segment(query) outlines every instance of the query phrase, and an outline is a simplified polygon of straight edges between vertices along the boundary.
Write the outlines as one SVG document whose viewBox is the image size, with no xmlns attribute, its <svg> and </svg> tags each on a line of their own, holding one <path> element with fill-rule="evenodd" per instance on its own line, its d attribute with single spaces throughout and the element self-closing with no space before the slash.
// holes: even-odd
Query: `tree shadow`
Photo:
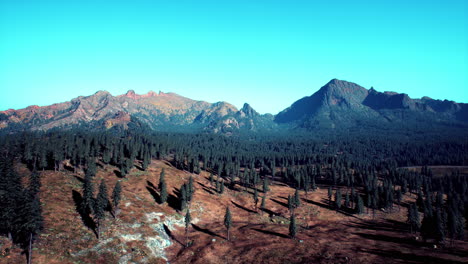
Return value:
<svg viewBox="0 0 468 264">
<path fill-rule="evenodd" d="M 369 250 L 360 250 L 363 252 L 381 256 L 384 257 L 389 258 L 393 260 L 399 259 L 409 263 L 434 263 L 440 264 L 449 263 L 453 264 L 460 263 L 467 263 L 465 262 L 455 261 L 432 256 L 419 255 L 408 253 L 404 253 L 400 251 L 396 250 L 388 250 L 374 249 Z"/>
<path fill-rule="evenodd" d="M 215 193 L 214 194 L 214 189 L 210 187 L 208 187 L 205 185 L 199 182 L 197 182 L 202 188 L 204 191 L 210 194 L 214 195 Z"/>
<path fill-rule="evenodd" d="M 147 185 L 153 189 L 155 190 L 159 190 L 159 188 L 158 188 L 151 182 L 147 180 Z"/>
<path fill-rule="evenodd" d="M 278 200 L 271 198 L 270 199 L 270 200 L 276 203 L 285 207 L 285 208 L 289 208 L 287 203 L 282 202 Z"/>
<path fill-rule="evenodd" d="M 215 236 L 221 238 L 225 238 L 221 236 L 208 229 L 204 228 L 202 228 L 194 224 L 191 224 L 194 230 L 207 234 L 211 236 Z"/>
<path fill-rule="evenodd" d="M 350 213 L 351 211 L 352 213 L 352 209 L 346 209 L 348 208 L 341 210 L 336 210 L 336 208 L 327 204 L 327 203 L 312 201 L 314 200 L 304 199 L 305 198 L 301 199 L 310 204 L 316 205 L 323 208 L 330 210 L 335 211 L 344 215 L 351 217 L 357 218 L 354 214 Z M 327 199 L 323 199 L 323 201 L 328 202 L 328 200 Z M 349 212 L 347 212 L 348 210 Z"/>
<path fill-rule="evenodd" d="M 119 178 L 124 178 L 119 170 L 115 170 L 113 171 L 115 175 Z"/>
<path fill-rule="evenodd" d="M 257 228 L 252 228 L 252 230 L 262 233 L 266 234 L 280 237 L 284 238 L 288 238 L 290 237 L 284 234 L 279 233 L 272 231 L 259 229 Z"/>
<path fill-rule="evenodd" d="M 170 230 L 168 226 L 165 224 L 163 224 L 163 227 L 166 233 L 170 238 L 178 243 L 184 247 L 186 246 L 178 240 L 177 240 L 173 234 Z"/>
<path fill-rule="evenodd" d="M 176 210 L 181 210 L 181 202 L 179 198 L 174 195 L 170 194 L 169 196 L 168 194 L 167 202 L 170 207 Z"/>
<path fill-rule="evenodd" d="M 84 179 L 80 177 L 75 175 L 74 177 L 79 181 L 82 183 L 84 183 Z"/>
<path fill-rule="evenodd" d="M 156 203 L 160 204 L 161 202 L 161 198 L 159 194 L 152 188 L 151 189 L 148 185 L 146 188 L 148 191 L 152 196 Z"/>
<path fill-rule="evenodd" d="M 283 214 L 278 213 L 266 208 L 260 208 L 260 210 L 268 214 L 270 218 L 271 217 L 276 216 L 280 216 Z"/>
<path fill-rule="evenodd" d="M 427 243 L 404 237 L 396 237 L 379 234 L 358 233 L 352 233 L 354 234 L 364 238 L 376 241 L 381 241 L 400 244 L 405 244 L 417 247 L 422 247 L 426 245 L 427 245 Z"/>
<path fill-rule="evenodd" d="M 351 227 L 370 230 L 379 231 L 387 231 L 403 233 L 407 233 L 410 227 L 406 224 L 398 221 L 388 219 L 384 221 L 386 222 L 377 222 L 379 223 L 371 222 L 352 222 L 349 224 L 345 224 L 346 226 Z"/>
<path fill-rule="evenodd" d="M 64 165 L 63 168 L 68 171 L 70 172 L 74 172 L 74 167 L 72 166 Z"/>
<path fill-rule="evenodd" d="M 94 234 L 95 234 L 97 238 L 98 236 L 96 229 L 96 225 L 94 221 L 89 214 L 85 213 L 81 206 L 82 204 L 83 199 L 80 193 L 74 190 L 72 192 L 72 197 L 74 201 L 76 210 L 79 213 L 83 223 L 86 227 L 92 230 Z"/>
<path fill-rule="evenodd" d="M 246 211 L 250 213 L 257 213 L 256 211 L 249 209 L 241 205 L 236 203 L 237 202 L 231 201 L 231 203 L 237 207 Z"/>
</svg>

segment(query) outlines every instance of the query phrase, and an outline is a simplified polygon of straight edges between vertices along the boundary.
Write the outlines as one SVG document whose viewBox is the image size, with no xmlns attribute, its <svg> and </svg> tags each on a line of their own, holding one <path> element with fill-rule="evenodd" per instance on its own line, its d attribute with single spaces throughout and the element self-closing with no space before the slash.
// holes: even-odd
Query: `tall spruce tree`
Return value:
<svg viewBox="0 0 468 264">
<path fill-rule="evenodd" d="M 293 239 L 295 239 L 297 231 L 296 221 L 295 219 L 295 215 L 293 214 L 291 214 L 290 219 L 289 232 L 289 236 Z"/>
<path fill-rule="evenodd" d="M 185 232 L 186 242 L 185 246 L 188 247 L 189 245 L 188 235 L 189 231 L 189 227 L 191 222 L 191 218 L 190 211 L 188 208 L 185 216 Z"/>
<path fill-rule="evenodd" d="M 361 214 L 364 213 L 364 203 L 362 198 L 361 195 L 358 194 L 357 197 L 357 202 L 355 208 L 355 210 L 357 214 Z"/>
<path fill-rule="evenodd" d="M 262 196 L 261 205 L 261 209 L 264 210 L 266 209 L 265 205 L 266 207 L 266 193 Z"/>
<path fill-rule="evenodd" d="M 107 191 L 107 187 L 103 178 L 100 184 L 98 195 L 97 195 L 95 204 L 94 205 L 94 216 L 96 223 L 97 232 L 97 236 L 98 240 L 100 237 L 100 233 L 102 222 L 102 221 L 105 217 L 105 211 L 108 206 L 109 202 Z"/>
<path fill-rule="evenodd" d="M 293 202 L 293 206 L 294 208 L 298 208 L 300 205 L 301 204 L 300 199 L 300 195 L 298 189 L 296 189 L 294 195 Z"/>
<path fill-rule="evenodd" d="M 117 181 L 114 187 L 112 194 L 112 211 L 115 218 L 118 210 L 118 208 L 121 198 L 121 194 L 122 190 L 120 181 Z"/>
<path fill-rule="evenodd" d="M 226 227 L 227 233 L 227 239 L 229 242 L 230 238 L 230 229 L 232 225 L 232 218 L 231 213 L 229 207 L 226 207 L 226 210 L 224 218 L 224 226 Z"/>
<path fill-rule="evenodd" d="M 255 210 L 257 210 L 257 206 L 259 199 L 258 195 L 258 191 L 256 187 L 254 187 L 253 199 L 254 205 Z"/>
<path fill-rule="evenodd" d="M 417 206 L 415 203 L 411 203 L 409 206 L 408 211 L 408 218 L 407 222 L 409 223 L 410 227 L 410 232 L 413 233 L 418 231 L 420 227 L 419 213 L 418 210 Z"/>
<path fill-rule="evenodd" d="M 88 215 L 92 213 L 93 213 L 95 199 L 94 201 L 94 184 L 93 182 L 95 174 L 95 170 L 92 169 L 88 167 L 87 172 L 86 170 L 84 179 L 83 188 L 83 195 L 82 200 L 81 209 L 83 213 Z"/>
<path fill-rule="evenodd" d="M 162 168 L 160 175 L 158 187 L 160 190 L 161 192 L 162 188 L 163 183 L 165 183 L 165 168 Z"/>
<path fill-rule="evenodd" d="M 341 206 L 342 196 L 341 191 L 339 188 L 336 190 L 335 197 L 335 208 L 338 210 L 340 210 Z"/>
</svg>

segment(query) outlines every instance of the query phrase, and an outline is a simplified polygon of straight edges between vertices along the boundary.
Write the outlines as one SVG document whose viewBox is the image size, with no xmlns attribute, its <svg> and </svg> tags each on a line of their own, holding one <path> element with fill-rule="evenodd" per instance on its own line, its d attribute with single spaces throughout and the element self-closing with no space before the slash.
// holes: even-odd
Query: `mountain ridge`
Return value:
<svg viewBox="0 0 468 264">
<path fill-rule="evenodd" d="M 282 125 L 309 129 L 318 128 L 333 129 L 360 126 L 363 122 L 374 123 L 383 126 L 387 124 L 408 123 L 418 126 L 425 123 L 437 122 L 446 124 L 468 122 L 468 104 L 445 100 L 437 100 L 427 97 L 412 99 L 407 94 L 387 91 L 380 92 L 373 88 L 367 89 L 355 83 L 336 79 L 332 79 L 312 95 L 303 97 L 275 115 L 258 113 L 246 102 L 240 110 L 228 102 L 209 103 L 205 101 L 194 100 L 177 94 L 151 91 L 145 94 L 138 94 L 131 90 L 124 94 L 114 96 L 107 91 L 101 90 L 89 96 L 80 96 L 65 102 L 40 107 L 35 105 L 21 109 L 0 111 L 0 129 L 20 130 L 48 130 L 54 128 L 64 128 L 92 123 L 94 127 L 108 129 L 118 125 L 126 129 L 129 125 L 146 126 L 154 130 L 187 130 L 231 134 L 238 130 L 255 131 L 278 129 Z"/>
</svg>

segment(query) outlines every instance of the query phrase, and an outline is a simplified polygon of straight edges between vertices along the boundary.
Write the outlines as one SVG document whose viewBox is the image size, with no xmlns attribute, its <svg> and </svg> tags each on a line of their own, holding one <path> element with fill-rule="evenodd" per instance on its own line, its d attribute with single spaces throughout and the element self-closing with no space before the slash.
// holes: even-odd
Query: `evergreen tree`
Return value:
<svg viewBox="0 0 468 264">
<path fill-rule="evenodd" d="M 189 228 L 191 221 L 191 217 L 189 209 L 188 208 L 185 216 L 185 229 L 186 243 L 186 247 L 188 247 L 189 243 L 188 238 L 188 234 Z"/>
<path fill-rule="evenodd" d="M 364 213 L 364 205 L 363 200 L 361 196 L 362 195 L 357 195 L 357 202 L 355 208 L 355 210 L 357 214 L 361 214 Z"/>
<path fill-rule="evenodd" d="M 257 210 L 257 206 L 259 198 L 258 197 L 258 191 L 256 187 L 254 187 L 254 191 L 253 198 L 255 210 Z"/>
<path fill-rule="evenodd" d="M 219 193 L 222 194 L 224 193 L 224 188 L 225 188 L 224 184 L 224 180 L 220 182 L 220 189 Z"/>
<path fill-rule="evenodd" d="M 398 203 L 398 211 L 400 211 L 401 203 L 401 202 L 403 198 L 403 194 L 401 190 L 402 189 L 398 189 L 396 193 L 396 199 Z"/>
<path fill-rule="evenodd" d="M 161 192 L 162 190 L 162 185 L 165 184 L 165 168 L 162 168 L 160 175 L 158 187 Z"/>
<path fill-rule="evenodd" d="M 438 208 L 435 213 L 435 238 L 438 244 L 443 244 L 444 241 L 446 236 L 445 229 L 445 223 L 444 218 L 442 214 L 442 212 L 440 208 Z"/>
<path fill-rule="evenodd" d="M 94 206 L 94 184 L 93 182 L 95 170 L 91 169 L 88 166 L 88 170 L 86 171 L 83 186 L 83 195 L 82 200 L 81 209 L 84 214 L 90 214 L 93 212 Z"/>
<path fill-rule="evenodd" d="M 180 210 L 184 210 L 186 208 L 187 200 L 187 184 L 184 183 L 181 187 L 180 190 Z"/>
<path fill-rule="evenodd" d="M 269 191 L 270 191 L 269 185 L 268 178 L 265 176 L 263 180 L 263 192 L 265 193 Z"/>
<path fill-rule="evenodd" d="M 298 208 L 300 205 L 300 203 L 301 205 L 299 192 L 296 188 L 294 196 L 293 205 L 294 208 Z"/>
<path fill-rule="evenodd" d="M 338 211 L 341 207 L 341 203 L 342 197 L 341 190 L 339 189 L 337 189 L 335 195 L 335 206 Z"/>
<path fill-rule="evenodd" d="M 165 179 L 165 168 L 162 168 L 161 173 L 160 171 L 160 176 L 159 180 L 158 187 L 160 191 L 160 204 L 164 204 L 167 200 L 168 196 L 167 187 Z"/>
<path fill-rule="evenodd" d="M 105 211 L 109 203 L 109 201 L 107 191 L 107 187 L 103 178 L 99 187 L 99 191 L 94 206 L 94 217 L 96 221 L 97 233 L 97 237 L 99 240 L 100 234 L 100 228 L 103 220 L 105 216 Z"/>
<path fill-rule="evenodd" d="M 332 196 L 332 188 L 330 185 L 328 188 L 328 197 L 329 205 L 331 208 L 332 204 L 331 202 Z"/>
<path fill-rule="evenodd" d="M 122 188 L 121 190 L 121 185 L 120 181 L 117 181 L 113 190 L 112 195 L 112 196 L 113 214 L 115 218 L 116 212 L 117 214 L 119 204 L 121 199 L 121 194 Z"/>
<path fill-rule="evenodd" d="M 40 201 L 39 194 L 33 185 L 40 186 L 40 182 L 37 174 L 37 181 L 35 184 L 32 180 L 30 183 L 29 189 L 24 191 L 24 199 L 26 200 L 17 206 L 19 212 L 16 216 L 18 217 L 14 221 L 17 229 L 15 231 L 17 240 L 26 251 L 28 256 L 27 263 L 31 263 L 32 257 L 32 246 L 37 236 L 43 229 L 43 223 L 42 210 Z"/>
<path fill-rule="evenodd" d="M 290 195 L 288 195 L 287 201 L 288 209 L 291 214 L 293 213 L 294 205 L 292 199 Z"/>
<path fill-rule="evenodd" d="M 350 198 L 349 193 L 346 193 L 345 198 L 345 206 L 346 208 L 350 208 Z"/>
<path fill-rule="evenodd" d="M 261 205 L 261 209 L 264 210 L 265 210 L 266 206 L 265 208 L 266 204 L 266 195 L 265 193 L 262 197 Z"/>
<path fill-rule="evenodd" d="M 213 173 L 211 172 L 209 176 L 210 183 L 213 187 L 214 176 L 213 178 Z"/>
<path fill-rule="evenodd" d="M 409 205 L 408 212 L 408 222 L 410 226 L 410 230 L 412 234 L 413 233 L 419 230 L 420 226 L 419 213 L 417 207 L 418 206 L 414 203 L 413 203 Z"/>
<path fill-rule="evenodd" d="M 232 224 L 232 220 L 231 213 L 229 207 L 227 207 L 226 210 L 224 220 L 224 226 L 226 227 L 227 231 L 227 239 L 229 242 L 230 238 L 230 229 Z"/>
<path fill-rule="evenodd" d="M 293 240 L 296 236 L 297 230 L 295 216 L 294 214 L 291 214 L 290 219 L 289 231 L 289 235 Z"/>
<path fill-rule="evenodd" d="M 190 175 L 187 187 L 187 195 L 188 193 L 187 197 L 189 202 L 191 201 L 193 196 L 194 190 L 193 179 L 192 175 Z"/>
</svg>

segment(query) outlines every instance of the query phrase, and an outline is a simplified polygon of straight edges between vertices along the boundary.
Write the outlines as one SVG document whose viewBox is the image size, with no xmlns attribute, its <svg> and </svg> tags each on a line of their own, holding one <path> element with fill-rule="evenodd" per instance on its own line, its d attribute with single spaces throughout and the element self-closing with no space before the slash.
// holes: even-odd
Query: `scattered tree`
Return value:
<svg viewBox="0 0 468 264">
<path fill-rule="evenodd" d="M 227 239 L 229 242 L 230 238 L 230 229 L 232 224 L 232 220 L 231 213 L 229 207 L 226 207 L 226 210 L 224 220 L 224 226 L 226 227 L 227 233 Z"/>
</svg>

